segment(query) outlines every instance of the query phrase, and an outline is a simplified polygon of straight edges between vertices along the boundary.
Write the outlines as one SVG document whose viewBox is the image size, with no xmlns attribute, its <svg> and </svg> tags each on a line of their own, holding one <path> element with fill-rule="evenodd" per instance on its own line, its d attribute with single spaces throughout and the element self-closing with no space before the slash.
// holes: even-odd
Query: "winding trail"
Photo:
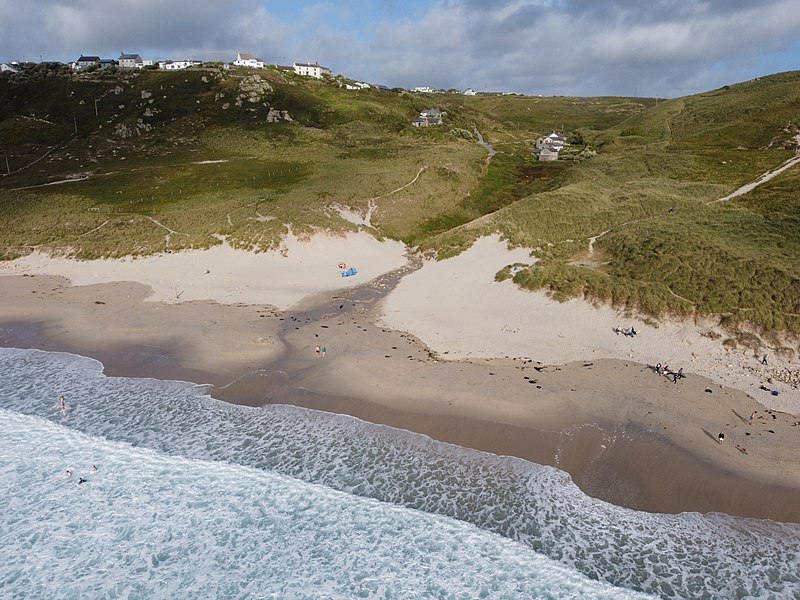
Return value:
<svg viewBox="0 0 800 600">
<path fill-rule="evenodd" d="M 108 219 L 98 226 L 78 236 L 78 239 L 82 238 L 96 231 L 97 231 L 103 227 L 111 221 L 111 219 Z"/>
<path fill-rule="evenodd" d="M 734 198 L 748 193 L 758 186 L 768 181 L 799 163 L 800 163 L 800 149 L 798 149 L 795 156 L 784 162 L 781 166 L 774 169 L 763 174 L 753 181 L 739 188 L 729 195 L 706 203 L 709 204 L 720 202 L 724 202 Z M 800 133 L 794 139 L 800 146 Z"/>
<path fill-rule="evenodd" d="M 595 236 L 589 238 L 588 255 L 589 258 L 593 257 L 594 253 L 594 245 L 597 240 L 605 235 L 611 231 L 611 229 L 608 229 Z"/>
<path fill-rule="evenodd" d="M 472 124 L 473 131 L 476 135 L 479 146 L 480 145 L 486 149 L 489 155 L 488 159 L 490 160 L 497 153 L 492 145 L 485 141 L 484 137 L 481 133 L 477 128 L 477 126 Z"/>
<path fill-rule="evenodd" d="M 416 174 L 414 178 L 405 184 L 384 194 L 377 196 L 368 199 L 368 207 L 365 215 L 363 218 L 363 224 L 372 227 L 373 226 L 371 221 L 373 213 L 377 207 L 377 200 L 388 197 L 405 189 L 417 182 L 423 172 L 427 170 L 427 166 L 422 166 Z"/>
<path fill-rule="evenodd" d="M 410 186 L 416 182 L 424 171 L 427 169 L 427 166 L 422 166 L 419 170 L 414 178 L 410 181 L 402 186 L 387 193 L 370 199 L 369 201 L 372 202 L 376 200 L 390 196 Z"/>
</svg>

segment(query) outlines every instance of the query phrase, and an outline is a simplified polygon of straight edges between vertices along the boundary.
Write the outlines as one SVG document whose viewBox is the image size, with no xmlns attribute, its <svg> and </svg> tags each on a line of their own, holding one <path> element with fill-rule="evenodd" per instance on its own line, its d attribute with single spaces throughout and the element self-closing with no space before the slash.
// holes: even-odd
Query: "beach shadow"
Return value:
<svg viewBox="0 0 800 600">
<path fill-rule="evenodd" d="M 715 444 L 719 445 L 719 440 L 717 436 L 715 436 L 704 428 L 701 428 L 704 434 L 708 436 Z"/>
<path fill-rule="evenodd" d="M 741 415 L 736 412 L 736 410 L 732 409 L 731 409 L 734 415 L 745 424 L 748 425 L 749 423 L 747 419 Z"/>
</svg>

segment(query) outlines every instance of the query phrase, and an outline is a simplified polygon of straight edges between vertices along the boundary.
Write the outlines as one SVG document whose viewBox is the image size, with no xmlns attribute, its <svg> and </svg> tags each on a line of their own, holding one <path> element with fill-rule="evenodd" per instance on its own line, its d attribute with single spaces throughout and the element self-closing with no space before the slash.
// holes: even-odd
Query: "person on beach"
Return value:
<svg viewBox="0 0 800 600">
<path fill-rule="evenodd" d="M 678 372 L 677 373 L 678 378 L 684 378 L 685 376 L 683 373 L 683 368 L 679 368 Z"/>
<path fill-rule="evenodd" d="M 769 364 L 767 362 L 767 356 L 768 355 L 764 354 L 761 361 L 761 364 L 765 365 Z"/>
<path fill-rule="evenodd" d="M 96 473 L 98 469 L 96 469 L 98 468 L 94 465 L 93 464 L 90 470 L 91 473 Z"/>
<path fill-rule="evenodd" d="M 78 483 L 79 484 L 85 483 L 89 480 L 83 477 L 80 477 Z"/>
<path fill-rule="evenodd" d="M 725 437 L 723 432 L 720 432 L 718 436 L 718 440 L 720 445 L 722 445 L 724 442 L 724 437 Z"/>
<path fill-rule="evenodd" d="M 326 347 L 324 346 L 322 346 L 321 351 L 321 356 L 324 357 L 325 357 L 326 353 Z"/>
<path fill-rule="evenodd" d="M 752 425 L 757 412 L 755 409 L 750 415 L 748 420 L 748 424 L 751 425 Z"/>
<path fill-rule="evenodd" d="M 661 372 L 662 366 L 660 362 L 656 365 L 656 371 L 658 375 L 661 375 Z"/>
<path fill-rule="evenodd" d="M 319 345 L 316 345 L 315 348 L 315 353 L 317 357 L 319 357 L 321 352 L 321 349 Z"/>
<path fill-rule="evenodd" d="M 73 473 L 71 469 L 66 469 L 64 475 L 65 478 L 71 478 Z"/>
</svg>

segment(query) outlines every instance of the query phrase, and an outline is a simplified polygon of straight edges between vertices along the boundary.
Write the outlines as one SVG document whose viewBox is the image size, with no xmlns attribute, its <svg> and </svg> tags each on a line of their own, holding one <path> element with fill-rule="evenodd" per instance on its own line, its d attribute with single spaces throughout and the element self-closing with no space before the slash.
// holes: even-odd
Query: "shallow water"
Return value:
<svg viewBox="0 0 800 600">
<path fill-rule="evenodd" d="M 226 404 L 208 396 L 206 388 L 184 382 L 104 377 L 97 361 L 67 354 L 2 348 L 0 355 L 0 456 L 3 470 L 0 541 L 12 558 L 0 567 L 0 586 L 20 597 L 49 597 L 67 579 L 72 587 L 63 597 L 170 596 L 174 585 L 196 596 L 214 595 L 279 597 L 582 598 L 626 597 L 636 591 L 664 598 L 800 598 L 800 526 L 717 515 L 662 515 L 632 511 L 585 496 L 561 470 L 456 447 L 422 436 L 337 415 L 287 406 L 251 408 Z M 82 485 L 75 480 L 93 463 L 101 469 Z M 62 415 L 57 398 L 66 395 L 69 409 Z M 73 479 L 62 478 L 67 466 L 77 470 Z"/>
</svg>

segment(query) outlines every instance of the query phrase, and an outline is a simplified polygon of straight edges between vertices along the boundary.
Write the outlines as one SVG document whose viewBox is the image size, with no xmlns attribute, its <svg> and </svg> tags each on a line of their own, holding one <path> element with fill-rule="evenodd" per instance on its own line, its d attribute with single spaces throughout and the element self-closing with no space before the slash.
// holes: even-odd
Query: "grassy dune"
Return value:
<svg viewBox="0 0 800 600">
<path fill-rule="evenodd" d="M 557 298 L 581 296 L 658 315 L 717 315 L 734 329 L 800 334 L 800 278 L 798 238 L 798 168 L 792 169 L 746 195 L 727 202 L 715 201 L 793 156 L 797 147 L 800 73 L 784 73 L 679 99 L 424 95 L 376 90 L 348 91 L 335 85 L 266 69 L 258 72 L 207 70 L 38 77 L 22 83 L 0 78 L 0 171 L 6 154 L 12 173 L 0 179 L 0 254 L 7 259 L 40 248 L 85 258 L 146 253 L 216 244 L 223 235 L 235 246 L 259 250 L 273 247 L 289 228 L 300 235 L 320 229 L 341 233 L 357 227 L 338 216 L 338 207 L 372 214 L 372 231 L 444 257 L 463 251 L 479 236 L 500 231 L 512 244 L 534 248 L 539 263 L 514 275 L 522 287 L 548 290 Z M 572 160 L 538 164 L 530 153 L 537 137 L 562 129 L 571 141 Z M 409 124 L 420 110 L 433 107 L 446 111 L 445 126 L 417 129 Z M 498 152 L 490 162 L 471 134 L 474 123 Z"/>
<path fill-rule="evenodd" d="M 759 332 L 800 333 L 800 275 L 798 238 L 797 167 L 750 193 L 729 202 L 714 202 L 794 155 L 798 123 L 800 76 L 791 72 L 687 98 L 657 103 L 603 130 L 575 127 L 598 152 L 597 156 L 560 172 L 556 189 L 534 193 L 506 207 L 424 242 L 445 256 L 464 250 L 476 236 L 499 230 L 514 245 L 536 248 L 537 265 L 515 274 L 515 282 L 530 289 L 547 289 L 558 299 L 578 296 L 640 310 L 651 315 L 676 314 L 686 316 L 717 314 L 734 329 L 753 328 Z M 520 125 L 519 133 L 509 132 L 509 122 L 502 113 L 494 123 L 497 139 L 528 136 L 527 124 Z M 597 237 L 590 254 L 589 241 Z M 524 100 L 517 99 L 519 113 Z"/>
</svg>

